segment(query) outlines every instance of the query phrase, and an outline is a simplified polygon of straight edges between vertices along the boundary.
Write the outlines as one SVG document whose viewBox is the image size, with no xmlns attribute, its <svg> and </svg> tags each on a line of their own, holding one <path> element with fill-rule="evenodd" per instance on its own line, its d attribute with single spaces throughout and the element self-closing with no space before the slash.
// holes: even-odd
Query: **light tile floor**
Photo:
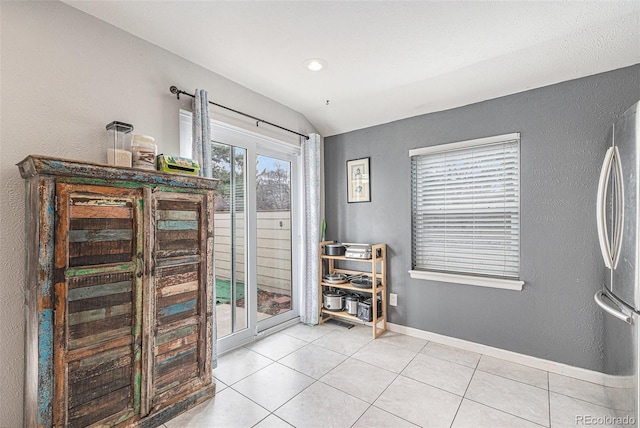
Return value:
<svg viewBox="0 0 640 428">
<path fill-rule="evenodd" d="M 459 349 L 391 332 L 371 341 L 371 329 L 362 325 L 348 329 L 327 324 L 313 327 L 300 324 L 221 356 L 214 374 L 217 381 L 217 396 L 164 424 L 164 428 L 215 428 L 340 427 L 368 428 L 433 427 L 473 428 L 548 427 L 555 428 L 585 426 L 588 417 L 600 427 L 622 415 L 628 403 L 618 402 L 610 409 L 611 389 L 598 385 Z"/>
</svg>

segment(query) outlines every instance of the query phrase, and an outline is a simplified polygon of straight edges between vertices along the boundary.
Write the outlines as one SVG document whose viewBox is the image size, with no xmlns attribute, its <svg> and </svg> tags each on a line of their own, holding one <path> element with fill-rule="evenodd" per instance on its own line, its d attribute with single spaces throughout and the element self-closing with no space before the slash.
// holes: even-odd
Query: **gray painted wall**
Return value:
<svg viewBox="0 0 640 428">
<path fill-rule="evenodd" d="M 595 214 L 597 180 L 605 150 L 605 134 L 614 119 L 640 98 L 640 65 L 449 110 L 398 121 L 327 138 L 325 142 L 325 157 L 327 237 L 346 242 L 384 242 L 388 244 L 389 289 L 398 295 L 398 306 L 389 308 L 389 320 L 394 323 L 593 370 L 603 371 L 603 315 L 593 302 L 593 295 L 603 281 L 604 266 L 599 253 Z M 407 272 L 411 267 L 410 196 L 410 166 L 408 149 L 502 134 L 521 132 L 521 277 L 526 283 L 521 292 L 411 279 Z M 346 203 L 346 160 L 371 156 L 371 203 Z"/>
<path fill-rule="evenodd" d="M 134 132 L 155 136 L 161 153 L 179 154 L 179 109 L 191 109 L 191 99 L 183 96 L 178 102 L 168 89 L 171 84 L 191 92 L 197 87 L 207 89 L 212 100 L 304 133 L 316 132 L 304 116 L 274 101 L 60 2 L 0 2 L 1 54 L 0 101 L 0 279 L 0 427 L 22 427 L 22 404 L 24 343 L 23 322 L 24 258 L 24 185 L 15 164 L 31 153 L 99 162 L 106 161 L 105 125 L 114 120 L 130 121 L 135 127 Z M 210 112 L 217 119 L 296 144 L 299 139 L 264 126 L 256 128 L 255 121 L 242 119 L 232 114 L 225 115 L 214 107 Z"/>
</svg>

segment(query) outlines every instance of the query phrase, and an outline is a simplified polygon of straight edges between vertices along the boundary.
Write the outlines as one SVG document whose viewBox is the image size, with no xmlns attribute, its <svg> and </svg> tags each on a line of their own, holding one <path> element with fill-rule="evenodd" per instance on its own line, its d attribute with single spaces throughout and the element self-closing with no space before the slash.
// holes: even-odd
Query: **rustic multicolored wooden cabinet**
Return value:
<svg viewBox="0 0 640 428">
<path fill-rule="evenodd" d="M 212 381 L 213 295 L 213 194 L 218 181 L 204 178 L 154 172 L 31 155 L 18 164 L 22 176 L 27 182 L 27 237 L 28 241 L 26 294 L 25 427 L 156 426 L 215 394 L 215 385 Z"/>
</svg>

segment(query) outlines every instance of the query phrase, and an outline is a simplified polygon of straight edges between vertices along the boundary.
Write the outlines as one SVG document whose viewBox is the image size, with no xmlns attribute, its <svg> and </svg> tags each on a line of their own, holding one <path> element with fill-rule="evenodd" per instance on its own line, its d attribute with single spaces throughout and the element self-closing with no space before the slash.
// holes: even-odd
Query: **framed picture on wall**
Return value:
<svg viewBox="0 0 640 428">
<path fill-rule="evenodd" d="M 347 197 L 348 203 L 361 202 L 371 202 L 370 185 L 370 157 L 355 159 L 347 161 Z"/>
</svg>

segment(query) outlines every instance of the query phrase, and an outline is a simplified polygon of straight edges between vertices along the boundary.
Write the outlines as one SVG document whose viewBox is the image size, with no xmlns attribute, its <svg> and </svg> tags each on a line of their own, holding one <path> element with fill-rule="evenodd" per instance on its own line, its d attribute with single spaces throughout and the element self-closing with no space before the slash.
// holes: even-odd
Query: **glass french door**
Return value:
<svg viewBox="0 0 640 428">
<path fill-rule="evenodd" d="M 299 236 L 297 170 L 298 155 L 292 148 L 266 143 L 260 138 L 243 131 L 212 125 L 212 135 L 216 137 L 212 145 L 213 177 L 220 179 L 214 203 L 215 217 L 214 276 L 216 291 L 216 324 L 219 353 L 251 341 L 260 332 L 298 316 L 297 289 L 299 273 L 297 264 Z"/>
<path fill-rule="evenodd" d="M 216 291 L 216 300 L 217 338 L 221 339 L 248 328 L 247 286 L 246 265 L 245 259 L 247 218 L 245 202 L 246 198 L 246 165 L 247 149 L 216 142 L 212 142 L 212 163 L 213 177 L 220 180 L 216 191 L 214 203 L 214 256 L 215 260 L 214 279 Z"/>
<path fill-rule="evenodd" d="M 290 318 L 289 314 L 293 311 L 293 294 L 292 231 L 292 161 L 278 157 L 258 154 L 256 160 L 256 196 L 257 244 L 256 248 L 257 268 L 257 286 L 255 291 L 257 300 L 257 317 L 259 330 L 272 326 L 284 318 Z"/>
</svg>

